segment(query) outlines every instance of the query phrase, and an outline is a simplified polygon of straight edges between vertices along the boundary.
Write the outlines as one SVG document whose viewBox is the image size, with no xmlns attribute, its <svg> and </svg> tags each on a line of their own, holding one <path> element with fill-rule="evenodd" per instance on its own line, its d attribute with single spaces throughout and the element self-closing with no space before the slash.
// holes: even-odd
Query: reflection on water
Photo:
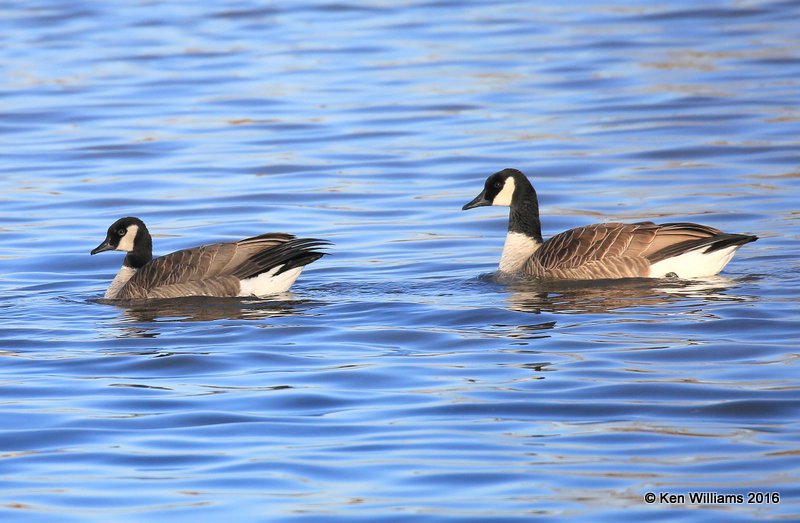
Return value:
<svg viewBox="0 0 800 523">
<path fill-rule="evenodd" d="M 754 300 L 752 296 L 740 295 L 736 292 L 738 284 L 734 278 L 718 277 L 698 281 L 686 280 L 674 280 L 630 279 L 619 281 L 605 280 L 582 282 L 532 280 L 515 277 L 510 279 L 492 274 L 483 278 L 489 281 L 502 282 L 507 289 L 509 308 L 516 311 L 539 314 L 543 312 L 563 314 L 607 313 L 629 309 L 656 310 L 670 304 L 687 300 L 747 302 Z M 659 321 L 656 316 L 652 321 Z"/>
<path fill-rule="evenodd" d="M 269 299 L 257 300 L 233 298 L 193 297 L 174 299 L 139 301 L 112 301 L 100 299 L 94 301 L 115 306 L 123 312 L 122 322 L 140 323 L 155 322 L 179 322 L 194 321 L 198 322 L 228 319 L 256 320 L 295 314 L 303 310 L 303 300 L 293 300 L 291 293 L 286 293 L 278 299 Z"/>
</svg>

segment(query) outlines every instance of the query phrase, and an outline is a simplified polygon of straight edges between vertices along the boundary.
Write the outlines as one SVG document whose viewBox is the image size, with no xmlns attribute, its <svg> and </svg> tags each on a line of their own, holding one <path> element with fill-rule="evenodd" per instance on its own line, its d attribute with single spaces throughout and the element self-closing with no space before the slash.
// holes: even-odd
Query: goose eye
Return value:
<svg viewBox="0 0 800 523">
<path fill-rule="evenodd" d="M 503 183 L 499 181 L 498 181 L 494 183 L 494 188 L 499 189 L 503 186 Z"/>
<path fill-rule="evenodd" d="M 127 229 L 123 228 L 121 228 L 117 230 L 117 234 L 121 237 L 125 235 L 127 233 Z"/>
</svg>

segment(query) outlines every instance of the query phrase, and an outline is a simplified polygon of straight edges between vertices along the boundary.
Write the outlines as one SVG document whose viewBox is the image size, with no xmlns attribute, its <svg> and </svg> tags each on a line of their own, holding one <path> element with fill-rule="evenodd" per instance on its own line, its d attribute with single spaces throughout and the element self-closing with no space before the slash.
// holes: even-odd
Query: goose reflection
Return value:
<svg viewBox="0 0 800 523">
<path fill-rule="evenodd" d="M 126 337 L 149 338 L 158 337 L 162 331 L 156 324 L 188 322 L 206 322 L 220 320 L 258 320 L 302 314 L 307 308 L 308 302 L 291 298 L 290 292 L 270 300 L 246 300 L 235 298 L 192 297 L 188 298 L 140 301 L 118 301 L 108 302 L 121 310 L 123 316 L 113 319 L 114 337 Z"/>
<path fill-rule="evenodd" d="M 277 317 L 288 316 L 296 313 L 301 303 L 289 299 L 267 300 L 239 300 L 239 299 L 193 297 L 187 298 L 140 302 L 129 302 L 123 311 L 126 317 L 139 322 L 167 321 L 174 322 L 198 322 L 228 319 L 256 320 Z"/>
<path fill-rule="evenodd" d="M 662 280 L 642 279 L 594 281 L 590 282 L 576 281 L 539 281 L 517 278 L 500 280 L 495 274 L 488 277 L 498 283 L 503 283 L 509 293 L 508 298 L 509 309 L 519 312 L 573 314 L 606 313 L 635 308 L 656 308 L 690 298 L 706 301 L 752 301 L 751 297 L 731 292 L 741 283 L 733 278 L 717 277 L 701 280 Z"/>
</svg>

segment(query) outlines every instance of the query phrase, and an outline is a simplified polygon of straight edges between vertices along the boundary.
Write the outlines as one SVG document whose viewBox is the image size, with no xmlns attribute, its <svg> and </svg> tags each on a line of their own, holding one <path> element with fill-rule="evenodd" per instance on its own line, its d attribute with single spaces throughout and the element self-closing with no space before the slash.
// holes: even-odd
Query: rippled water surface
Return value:
<svg viewBox="0 0 800 523">
<path fill-rule="evenodd" d="M 737 521 L 800 518 L 800 378 L 800 263 L 800 3 L 795 1 L 621 2 L 231 2 L 61 2 L 43 0 L 6 5 L 0 12 L 0 171 L 0 517 L 4 521 L 402 521 L 414 517 L 435 521 L 560 519 Z M 761 238 L 741 249 L 720 278 L 698 282 L 628 282 L 603 285 L 502 283 L 493 278 L 508 219 L 500 207 L 461 212 L 491 172 L 513 165 L 530 175 L 540 195 L 545 235 L 595 221 L 695 221 Z M 331 254 L 307 268 L 291 293 L 268 300 L 180 300 L 123 307 L 98 301 L 122 260 L 118 252 L 89 257 L 113 219 L 137 214 L 150 225 L 157 253 L 279 230 L 331 240 Z M 742 503 L 689 502 L 693 491 L 743 495 Z M 686 501 L 646 503 L 647 492 L 687 495 Z M 748 492 L 778 493 L 780 503 L 747 503 Z"/>
</svg>

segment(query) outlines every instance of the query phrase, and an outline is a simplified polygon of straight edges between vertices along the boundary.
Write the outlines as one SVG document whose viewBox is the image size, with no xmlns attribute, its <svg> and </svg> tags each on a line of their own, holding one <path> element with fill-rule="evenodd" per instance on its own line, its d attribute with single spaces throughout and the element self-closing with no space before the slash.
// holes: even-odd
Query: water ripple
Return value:
<svg viewBox="0 0 800 523">
<path fill-rule="evenodd" d="M 798 139 L 800 131 L 796 2 L 627 5 L 591 2 L 580 7 L 547 3 L 420 1 L 399 7 L 378 2 L 299 2 L 268 7 L 248 0 L 226 6 L 180 3 L 81 5 L 43 0 L 5 8 L 0 115 L 5 147 L 0 178 L 0 315 L 1 517 L 15 521 L 358 520 L 506 521 L 675 517 L 691 521 L 796 519 L 800 513 L 797 488 L 798 382 Z M 507 221 L 502 208 L 461 213 L 490 172 L 514 166 L 529 172 L 540 196 L 544 234 L 595 221 L 695 221 L 761 238 L 738 253 L 721 277 L 702 282 L 550 283 L 501 278 L 495 272 Z M 100 297 L 121 262 L 120 253 L 89 257 L 110 223 L 124 215 L 140 215 L 153 232 L 156 253 L 277 230 L 330 239 L 331 254 L 307 269 L 290 293 L 265 300 L 184 299 L 154 303 L 109 304 Z M 646 504 L 645 492 L 779 492 L 781 504 Z"/>
</svg>

